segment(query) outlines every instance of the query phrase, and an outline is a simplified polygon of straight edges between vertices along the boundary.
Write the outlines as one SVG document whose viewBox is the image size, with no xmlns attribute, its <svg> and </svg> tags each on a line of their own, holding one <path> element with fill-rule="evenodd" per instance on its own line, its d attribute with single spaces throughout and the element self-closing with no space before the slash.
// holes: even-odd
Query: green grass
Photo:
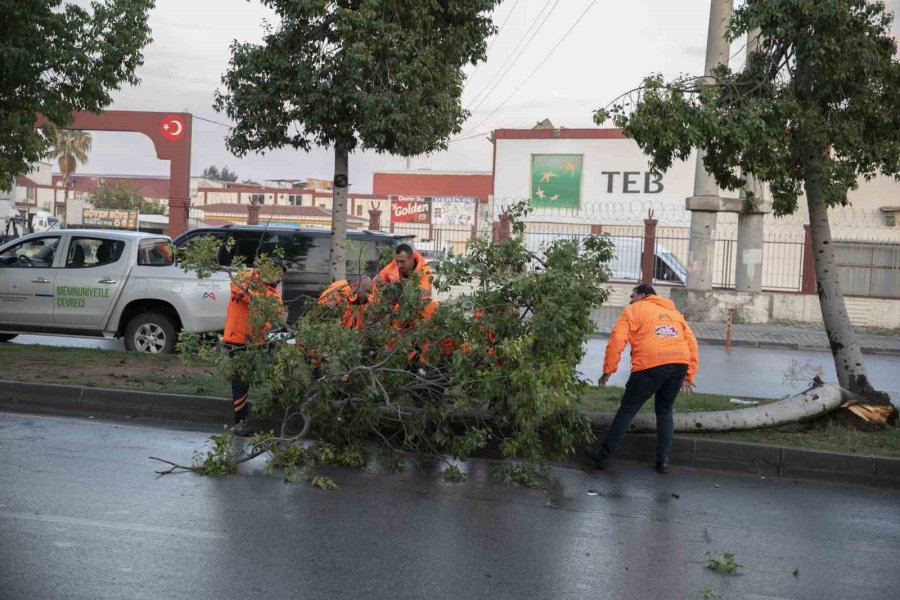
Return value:
<svg viewBox="0 0 900 600">
<path fill-rule="evenodd" d="M 161 355 L 79 348 L 68 348 L 34 345 L 0 344 L 0 379 L 46 383 L 52 383 L 121 389 L 225 397 L 230 396 L 230 383 L 219 376 L 211 366 L 205 365 L 188 366 L 182 365 L 177 355 Z"/>
<path fill-rule="evenodd" d="M 710 434 L 690 434 L 708 438 L 812 449 L 868 455 L 900 457 L 900 426 L 888 425 L 884 429 L 873 431 L 859 431 L 830 420 L 807 425 L 794 425 L 777 428 L 760 430 Z"/>
<path fill-rule="evenodd" d="M 730 399 L 736 396 L 730 395 L 725 395 L 698 393 L 694 393 L 689 395 L 681 394 L 676 399 L 675 412 L 719 411 L 736 409 L 742 407 L 730 403 Z M 612 387 L 590 387 L 578 406 L 587 412 L 615 412 L 618 408 L 620 400 L 624 392 L 624 388 Z M 654 408 L 652 397 L 642 407 L 641 412 L 653 412 Z M 761 403 L 773 402 L 773 400 L 760 400 Z"/>
</svg>

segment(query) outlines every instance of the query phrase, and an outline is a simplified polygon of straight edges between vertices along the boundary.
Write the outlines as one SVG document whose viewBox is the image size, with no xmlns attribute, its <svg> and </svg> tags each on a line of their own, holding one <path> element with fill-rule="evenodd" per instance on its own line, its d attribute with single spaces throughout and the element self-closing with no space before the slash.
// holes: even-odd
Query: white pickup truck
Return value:
<svg viewBox="0 0 900 600">
<path fill-rule="evenodd" d="M 176 266 L 170 239 L 160 235 L 119 231 L 75 229 L 28 234 L 0 247 L 0 342 L 8 341 L 21 333 L 123 338 L 127 350 L 160 353 L 174 352 L 178 331 L 204 332 L 222 330 L 230 294 L 228 274 L 220 272 L 202 280 Z"/>
</svg>

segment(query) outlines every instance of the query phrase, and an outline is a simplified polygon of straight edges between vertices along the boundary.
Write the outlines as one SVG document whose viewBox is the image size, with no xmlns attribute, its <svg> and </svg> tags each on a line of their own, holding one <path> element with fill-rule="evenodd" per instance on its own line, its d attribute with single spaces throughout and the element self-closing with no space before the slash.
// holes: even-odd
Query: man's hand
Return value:
<svg viewBox="0 0 900 600">
<path fill-rule="evenodd" d="M 598 381 L 598 386 L 601 387 L 605 387 L 608 381 L 612 374 L 610 373 L 604 373 Z"/>
<path fill-rule="evenodd" d="M 690 381 L 685 380 L 682 385 L 681 390 L 685 395 L 689 395 L 693 393 L 694 389 L 694 383 Z"/>
</svg>

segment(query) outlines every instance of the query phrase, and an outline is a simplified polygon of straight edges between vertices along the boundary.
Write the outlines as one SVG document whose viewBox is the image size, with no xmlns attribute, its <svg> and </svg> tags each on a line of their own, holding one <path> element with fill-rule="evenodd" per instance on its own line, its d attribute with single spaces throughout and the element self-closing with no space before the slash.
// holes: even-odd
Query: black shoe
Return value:
<svg viewBox="0 0 900 600">
<path fill-rule="evenodd" d="M 242 437 L 250 437 L 254 435 L 259 432 L 254 427 L 250 426 L 246 420 L 242 420 L 235 424 L 231 431 L 235 435 Z"/>
<path fill-rule="evenodd" d="M 603 455 L 600 451 L 588 448 L 585 452 L 586 459 L 590 462 L 599 470 L 605 470 L 609 468 L 609 457 Z"/>
<path fill-rule="evenodd" d="M 655 466 L 656 471 L 661 474 L 668 474 L 670 471 L 669 462 L 657 462 Z"/>
</svg>

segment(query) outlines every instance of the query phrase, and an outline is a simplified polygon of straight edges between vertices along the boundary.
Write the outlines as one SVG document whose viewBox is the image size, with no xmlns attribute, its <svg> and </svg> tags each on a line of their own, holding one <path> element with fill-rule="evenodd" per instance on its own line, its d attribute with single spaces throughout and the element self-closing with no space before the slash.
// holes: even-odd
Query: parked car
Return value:
<svg viewBox="0 0 900 600">
<path fill-rule="evenodd" d="M 122 231 L 80 229 L 50 231 L 25 235 L 0 247 L 0 341 L 8 341 L 21 333 L 123 338 L 127 350 L 160 353 L 173 353 L 179 330 L 202 332 L 222 329 L 229 295 L 228 274 L 216 273 L 210 279 L 199 280 L 194 273 L 185 272 L 174 264 L 174 252 L 168 237 L 151 234 Z"/>
<path fill-rule="evenodd" d="M 288 320 L 292 322 L 299 318 L 305 307 L 316 300 L 323 289 L 330 283 L 329 266 L 331 232 L 327 229 L 251 226 L 233 226 L 196 228 L 186 232 L 174 240 L 175 246 L 180 248 L 201 237 L 211 235 L 223 241 L 219 255 L 219 264 L 228 268 L 236 256 L 243 256 L 246 264 L 252 265 L 258 254 L 270 254 L 279 248 L 283 251 L 286 271 L 282 285 L 282 295 L 288 310 Z M 348 230 L 347 263 L 348 276 L 363 274 L 373 275 L 379 271 L 381 250 L 395 246 L 410 236 L 397 236 L 381 232 Z M 234 239 L 234 244 L 230 251 L 226 249 L 225 242 L 230 238 Z"/>
<path fill-rule="evenodd" d="M 611 272 L 611 280 L 639 281 L 641 277 L 641 260 L 643 248 L 643 239 L 639 237 L 611 237 L 614 247 L 614 256 L 607 265 Z M 684 284 L 687 278 L 687 271 L 674 254 L 658 241 L 656 245 L 654 271 L 653 278 L 654 282 L 668 282 Z"/>
</svg>

